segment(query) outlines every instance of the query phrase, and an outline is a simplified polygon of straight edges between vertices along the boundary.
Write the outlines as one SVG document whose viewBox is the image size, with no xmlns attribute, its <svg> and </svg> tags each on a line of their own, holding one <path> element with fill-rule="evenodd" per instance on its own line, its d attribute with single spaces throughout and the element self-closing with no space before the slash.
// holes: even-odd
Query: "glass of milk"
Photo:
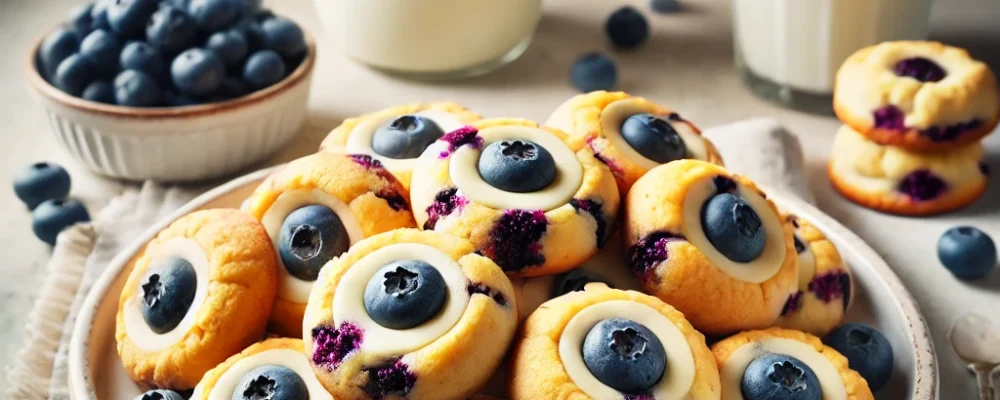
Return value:
<svg viewBox="0 0 1000 400">
<path fill-rule="evenodd" d="M 786 106 L 810 112 L 831 113 L 835 74 L 845 59 L 859 49 L 885 41 L 896 40 L 925 40 L 928 34 L 931 0 L 733 0 L 733 27 L 736 65 L 745 84 L 760 96 Z"/>
<path fill-rule="evenodd" d="M 352 59 L 379 70 L 415 79 L 452 79 L 484 74 L 517 59 L 529 46 L 542 13 L 542 0 L 314 0 L 320 17 L 326 27 L 328 39 L 339 44 L 342 50 Z"/>
</svg>

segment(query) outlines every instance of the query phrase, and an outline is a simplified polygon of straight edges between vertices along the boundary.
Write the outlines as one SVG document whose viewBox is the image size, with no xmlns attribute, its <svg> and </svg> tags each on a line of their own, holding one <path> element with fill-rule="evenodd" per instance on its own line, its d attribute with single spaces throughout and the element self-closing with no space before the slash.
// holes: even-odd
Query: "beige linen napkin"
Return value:
<svg viewBox="0 0 1000 400">
<path fill-rule="evenodd" d="M 23 345 L 9 372 L 5 399 L 68 399 L 67 349 L 76 314 L 91 285 L 114 256 L 155 222 L 181 206 L 197 194 L 196 190 L 163 187 L 154 183 L 145 183 L 141 189 L 128 192 L 117 198 L 99 213 L 92 224 L 80 225 L 61 234 L 48 267 L 48 274 L 36 303 L 30 314 Z M 797 138 L 772 119 L 762 118 L 734 123 L 706 130 L 705 135 L 712 140 L 724 158 L 729 169 L 747 176 L 768 187 L 795 193 L 810 202 L 814 200 L 804 179 L 802 148 Z"/>
</svg>

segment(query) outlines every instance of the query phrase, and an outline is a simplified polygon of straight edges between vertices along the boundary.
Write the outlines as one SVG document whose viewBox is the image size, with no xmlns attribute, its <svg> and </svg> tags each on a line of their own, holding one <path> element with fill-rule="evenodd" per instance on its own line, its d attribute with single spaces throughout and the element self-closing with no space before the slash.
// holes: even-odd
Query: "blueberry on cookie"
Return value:
<svg viewBox="0 0 1000 400">
<path fill-rule="evenodd" d="M 595 91 L 590 93 L 578 95 L 566 101 L 551 114 L 546 124 L 569 133 L 567 141 L 573 149 L 588 148 L 598 160 L 607 165 L 614 174 L 622 196 L 626 195 L 633 183 L 649 170 L 661 164 L 680 159 L 696 159 L 722 165 L 721 158 L 711 142 L 702 137 L 699 129 L 672 110 L 639 97 L 634 97 L 622 92 Z"/>
<path fill-rule="evenodd" d="M 311 293 L 304 321 L 305 351 L 316 377 L 334 397 L 346 399 L 467 399 L 483 387 L 500 365 L 517 326 L 517 306 L 512 285 L 501 269 L 489 259 L 475 253 L 475 248 L 467 240 L 431 231 L 399 229 L 370 237 L 356 244 L 345 254 L 329 263 L 322 271 Z"/>
<path fill-rule="evenodd" d="M 447 133 L 481 119 L 478 115 L 471 112 L 458 104 L 446 102 L 436 102 L 398 106 L 346 120 L 326 137 L 321 145 L 321 151 L 369 155 L 379 161 L 399 179 L 405 187 L 409 187 L 412 173 L 418 158 L 427 147 Z"/>
<path fill-rule="evenodd" d="M 284 339 L 273 338 L 254 344 L 207 372 L 194 391 L 190 400 L 333 400 L 332 396 L 326 391 L 313 373 L 304 351 L 303 341 L 299 339 Z"/>
<path fill-rule="evenodd" d="M 417 224 L 425 228 L 469 239 L 481 253 L 494 260 L 511 276 L 537 276 L 561 273 L 578 266 L 602 247 L 613 229 L 619 203 L 618 192 L 610 171 L 588 151 L 575 151 L 562 141 L 566 133 L 525 120 L 513 119 L 494 119 L 480 121 L 445 135 L 431 146 L 417 164 L 411 183 L 412 202 Z"/>
<path fill-rule="evenodd" d="M 379 162 L 366 155 L 347 155 L 328 153 L 319 153 L 296 160 L 277 170 L 263 182 L 243 205 L 243 209 L 262 222 L 279 256 L 278 293 L 268 328 L 270 332 L 292 337 L 301 337 L 302 319 L 309 293 L 323 266 L 330 260 L 344 253 L 353 244 L 368 236 L 395 229 L 415 226 L 405 189 Z"/>
<path fill-rule="evenodd" d="M 176 221 L 157 235 L 136 260 L 121 293 L 116 322 L 117 349 L 127 375 L 143 388 L 153 387 L 186 390 L 194 387 L 205 372 L 262 337 L 276 293 L 276 256 L 263 226 L 247 214 L 237 210 L 218 209 L 192 213 Z"/>
<path fill-rule="evenodd" d="M 798 266 L 791 224 L 782 221 L 775 207 L 755 184 L 747 178 L 733 174 L 718 165 L 696 160 L 679 160 L 655 168 L 637 181 L 629 193 L 625 203 L 624 237 L 629 266 L 644 290 L 677 308 L 702 332 L 721 335 L 743 330 L 769 327 L 777 320 L 788 297 L 797 292 Z"/>
<path fill-rule="evenodd" d="M 676 309 L 654 297 L 637 292 L 612 289 L 600 283 L 587 285 L 585 290 L 572 292 L 552 299 L 536 310 L 524 323 L 512 353 L 509 386 L 512 400 L 539 400 L 573 398 L 616 399 L 718 399 L 720 394 L 719 372 L 702 334 L 695 330 Z"/>
</svg>

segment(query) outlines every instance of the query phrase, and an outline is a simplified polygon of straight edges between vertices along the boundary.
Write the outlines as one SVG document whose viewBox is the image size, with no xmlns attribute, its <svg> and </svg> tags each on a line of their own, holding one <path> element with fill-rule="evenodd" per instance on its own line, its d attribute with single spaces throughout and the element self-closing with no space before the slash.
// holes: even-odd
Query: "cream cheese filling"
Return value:
<svg viewBox="0 0 1000 400">
<path fill-rule="evenodd" d="M 820 384 L 824 400 L 846 400 L 847 395 L 844 383 L 837 369 L 827 358 L 810 346 L 797 340 L 782 338 L 768 338 L 745 344 L 732 353 L 728 359 L 720 366 L 723 400 L 743 400 L 742 391 L 742 379 L 745 371 L 752 361 L 766 353 L 771 353 L 792 356 L 806 364 L 816 375 Z"/>
<path fill-rule="evenodd" d="M 591 374 L 583 359 L 582 348 L 585 337 L 598 322 L 613 317 L 625 318 L 639 323 L 650 329 L 662 343 L 666 353 L 667 367 L 663 377 L 651 390 L 653 397 L 659 399 L 685 399 L 694 383 L 696 370 L 692 351 L 682 332 L 666 317 L 648 305 L 626 300 L 614 300 L 594 304 L 581 310 L 568 322 L 559 339 L 558 349 L 563 366 L 574 383 L 587 395 L 596 399 L 620 399 L 623 394 L 601 382 Z"/>
<path fill-rule="evenodd" d="M 380 126 L 404 115 L 411 115 L 424 117 L 429 119 L 438 125 L 444 133 L 452 132 L 466 125 L 455 116 L 445 111 L 434 109 L 426 109 L 415 113 L 391 115 L 380 118 L 371 118 L 360 123 L 349 133 L 345 148 L 346 152 L 350 154 L 366 154 L 381 162 L 389 171 L 414 170 L 418 158 L 397 159 L 384 156 L 376 152 L 372 147 L 373 137 Z"/>
<path fill-rule="evenodd" d="M 261 220 L 277 252 L 279 245 L 281 227 L 288 215 L 299 208 L 310 205 L 322 205 L 331 209 L 340 219 L 349 237 L 350 246 L 364 238 L 363 232 L 359 223 L 347 204 L 333 196 L 319 189 L 295 189 L 283 192 L 267 210 Z M 306 304 L 314 281 L 308 281 L 297 278 L 287 271 L 279 256 L 277 261 L 280 266 L 278 277 L 278 297 L 299 304 Z"/>
<path fill-rule="evenodd" d="M 466 310 L 470 297 L 467 291 L 468 281 L 460 265 L 438 249 L 428 245 L 411 243 L 401 243 L 388 246 L 375 251 L 358 260 L 349 270 L 345 272 L 337 286 L 332 306 L 332 316 L 336 327 L 345 322 L 351 322 L 363 330 L 365 338 L 359 350 L 374 356 L 395 356 L 408 353 L 421 348 L 442 336 L 458 322 Z M 445 304 L 437 316 L 421 325 L 410 329 L 402 330 L 389 329 L 378 324 L 369 316 L 364 303 L 364 291 L 369 281 L 381 267 L 398 260 L 420 260 L 434 266 L 441 274 L 447 284 L 448 292 Z"/>
<path fill-rule="evenodd" d="M 633 98 L 627 98 L 610 103 L 601 113 L 601 130 L 612 145 L 631 162 L 645 169 L 651 169 L 662 164 L 644 156 L 634 149 L 624 138 L 621 133 L 621 127 L 628 118 L 638 113 L 654 113 L 655 111 Z M 665 120 L 680 136 L 687 150 L 687 157 L 693 159 L 707 161 L 708 152 L 701 136 L 685 123 L 676 123 L 666 118 L 668 116 L 657 115 Z"/>
<path fill-rule="evenodd" d="M 496 126 L 479 131 L 478 135 L 484 139 L 484 147 L 496 141 L 520 139 L 529 140 L 548 150 L 554 159 L 557 172 L 554 181 L 547 187 L 538 191 L 527 193 L 517 193 L 504 191 L 488 184 L 479 174 L 478 163 L 481 151 L 470 146 L 463 146 L 455 151 L 449 162 L 449 173 L 457 188 L 468 198 L 473 201 L 495 209 L 511 209 L 548 211 L 564 205 L 571 200 L 581 186 L 583 178 L 583 168 L 573 151 L 556 136 L 543 129 L 523 126 Z"/>
<path fill-rule="evenodd" d="M 141 306 L 143 299 L 143 292 L 140 287 L 134 296 L 125 303 L 123 311 L 126 335 L 142 350 L 150 352 L 160 351 L 173 345 L 182 339 L 194 324 L 197 315 L 208 294 L 208 288 L 211 275 L 209 268 L 207 255 L 203 248 L 194 240 L 186 238 L 173 238 L 163 242 L 150 245 L 146 251 L 150 259 L 150 269 L 174 257 L 182 258 L 191 264 L 195 272 L 197 285 L 194 298 L 190 307 L 178 325 L 171 331 L 161 334 L 154 332 L 148 325 L 142 315 Z"/>
<path fill-rule="evenodd" d="M 242 378 L 253 369 L 261 366 L 272 365 L 282 366 L 290 369 L 300 376 L 306 384 L 310 400 L 333 400 L 332 396 L 323 387 L 315 375 L 306 357 L 303 353 L 290 349 L 272 349 L 248 356 L 235 363 L 227 370 L 219 378 L 207 396 L 208 400 L 231 400 Z M 204 389 L 199 385 L 191 399 L 198 399 L 200 394 Z"/>
<path fill-rule="evenodd" d="M 715 266 L 733 278 L 750 283 L 761 283 L 770 279 L 780 270 L 786 253 L 784 233 L 780 219 L 762 196 L 737 182 L 738 195 L 750 205 L 762 221 L 766 239 L 765 248 L 758 258 L 748 263 L 738 263 L 727 258 L 714 247 L 708 239 L 702 227 L 701 212 L 703 205 L 718 192 L 712 179 L 708 177 L 690 185 L 686 193 L 683 206 L 683 220 L 682 225 L 683 235 Z"/>
</svg>

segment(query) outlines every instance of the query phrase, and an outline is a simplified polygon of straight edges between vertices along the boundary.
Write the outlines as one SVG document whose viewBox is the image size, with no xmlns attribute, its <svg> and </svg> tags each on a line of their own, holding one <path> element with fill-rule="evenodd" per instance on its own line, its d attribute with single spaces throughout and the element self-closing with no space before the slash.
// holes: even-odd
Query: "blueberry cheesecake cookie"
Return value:
<svg viewBox="0 0 1000 400">
<path fill-rule="evenodd" d="M 979 198 L 986 190 L 989 172 L 984 160 L 983 145 L 975 143 L 940 153 L 923 153 L 911 152 L 898 147 L 880 145 L 847 126 L 842 126 L 836 135 L 828 167 L 828 175 L 834 188 L 846 198 L 865 207 L 889 213 L 916 216 L 943 213 L 964 207 Z"/>
<path fill-rule="evenodd" d="M 861 49 L 846 60 L 837 73 L 834 95 L 834 108 L 839 119 L 876 143 L 901 147 L 913 151 L 939 151 L 956 148 L 976 142 L 993 130 L 1000 117 L 1000 97 L 995 76 L 986 64 L 971 58 L 967 51 L 935 42 L 907 41 L 892 41 Z"/>
<path fill-rule="evenodd" d="M 299 339 L 283 338 L 272 338 L 252 345 L 206 373 L 194 391 L 190 400 L 334 400 L 324 388 L 314 374 L 304 351 L 303 341 Z"/>
<path fill-rule="evenodd" d="M 613 229 L 619 206 L 619 195 L 611 172 L 589 152 L 573 150 L 563 142 L 564 132 L 521 119 L 492 119 L 482 121 L 448 134 L 432 145 L 415 170 L 412 182 L 411 199 L 415 217 L 419 226 L 469 239 L 480 253 L 492 259 L 511 276 L 537 276 L 560 273 L 576 267 L 602 247 Z"/>
<path fill-rule="evenodd" d="M 864 378 L 849 368 L 847 359 L 831 347 L 826 346 L 816 337 L 800 331 L 773 328 L 766 330 L 744 332 L 718 342 L 712 348 L 721 376 L 723 400 L 777 400 L 810 399 L 835 400 L 874 400 L 873 394 Z"/>
<path fill-rule="evenodd" d="M 548 301 L 534 312 L 523 325 L 512 353 L 509 388 L 512 400 L 582 399 L 666 400 L 671 399 L 719 399 L 721 394 L 719 373 L 703 336 L 686 321 L 682 313 L 656 298 L 639 292 L 612 289 L 601 283 L 589 283 L 583 291 L 572 292 Z"/>
<path fill-rule="evenodd" d="M 775 325 L 782 328 L 798 330 L 818 336 L 823 336 L 841 324 L 852 299 L 853 287 L 852 276 L 834 244 L 818 229 L 803 219 L 791 214 L 785 214 L 784 219 L 794 227 L 794 245 L 798 254 L 799 274 L 799 290 L 787 298 L 781 316 Z"/>
<path fill-rule="evenodd" d="M 567 141 L 573 149 L 586 148 L 599 160 L 609 166 L 614 175 L 622 196 L 626 194 L 633 183 L 649 170 L 661 164 L 680 159 L 697 159 L 722 165 L 722 159 L 711 142 L 701 136 L 700 130 L 692 123 L 682 118 L 677 112 L 639 97 L 630 96 L 623 92 L 596 91 L 586 94 L 578 95 L 566 101 L 550 116 L 546 124 L 565 131 L 570 135 Z"/>
<path fill-rule="evenodd" d="M 654 168 L 636 182 L 625 201 L 624 235 L 629 265 L 645 292 L 656 296 L 680 310 L 696 328 L 707 334 L 720 335 L 745 330 L 769 327 L 777 320 L 788 297 L 797 292 L 798 266 L 791 225 L 782 220 L 772 202 L 747 178 L 733 174 L 718 165 L 696 160 L 680 160 Z"/>
<path fill-rule="evenodd" d="M 269 313 L 274 302 L 277 284 L 276 255 L 264 227 L 247 214 L 237 210 L 217 209 L 192 213 L 176 221 L 157 235 L 136 260 L 121 293 L 116 320 L 117 350 L 127 375 L 142 388 L 166 388 L 184 391 L 194 387 L 205 372 L 263 337 Z"/>
<path fill-rule="evenodd" d="M 320 150 L 334 152 L 352 154 L 366 154 L 381 162 L 405 187 L 409 188 L 412 172 L 418 158 L 429 145 L 444 135 L 481 119 L 478 115 L 457 104 L 449 102 L 434 102 L 403 105 L 345 120 L 340 126 L 336 128 L 323 140 Z"/>
<path fill-rule="evenodd" d="M 263 223 L 279 256 L 278 295 L 270 318 L 269 331 L 283 336 L 301 337 L 302 318 L 311 288 L 321 267 L 328 261 L 344 252 L 353 244 L 368 236 L 394 229 L 415 226 L 407 199 L 407 191 L 377 160 L 365 155 L 346 155 L 330 153 L 318 153 L 291 162 L 268 177 L 244 203 L 243 208 Z"/>
<path fill-rule="evenodd" d="M 304 323 L 305 351 L 315 374 L 326 389 L 339 399 L 372 399 L 395 398 L 444 400 L 469 398 L 485 385 L 501 363 L 514 334 L 518 321 L 516 301 L 511 283 L 503 272 L 493 261 L 476 253 L 472 244 L 461 238 L 431 231 L 401 229 L 371 237 L 356 244 L 346 253 L 324 267 L 310 297 Z"/>
</svg>

